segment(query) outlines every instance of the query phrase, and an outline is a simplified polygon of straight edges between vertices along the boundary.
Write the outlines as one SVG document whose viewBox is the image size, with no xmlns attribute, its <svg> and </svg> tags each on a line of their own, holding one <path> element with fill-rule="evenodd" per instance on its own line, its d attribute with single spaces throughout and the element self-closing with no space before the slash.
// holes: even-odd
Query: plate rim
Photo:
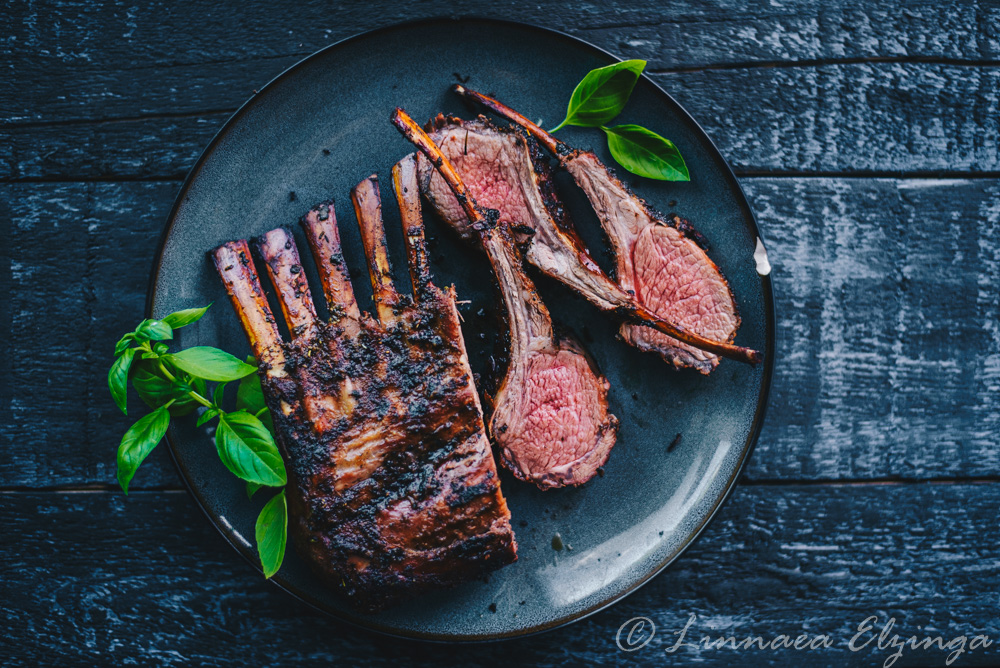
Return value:
<svg viewBox="0 0 1000 668">
<path fill-rule="evenodd" d="M 723 505 L 730 499 L 756 446 L 766 414 L 774 369 L 776 330 L 775 305 L 771 278 L 769 274 L 761 277 L 761 295 L 764 309 L 765 341 L 762 380 L 750 432 L 743 447 L 738 464 L 725 485 L 725 490 L 702 521 L 675 550 L 622 592 L 612 595 L 581 611 L 521 630 L 489 634 L 459 635 L 402 631 L 348 616 L 329 609 L 306 593 L 279 579 L 279 573 L 266 582 L 323 614 L 354 627 L 396 638 L 437 643 L 479 644 L 527 637 L 564 627 L 605 610 L 629 596 L 667 569 L 698 539 Z M 166 244 L 172 232 L 180 208 L 201 171 L 220 143 L 250 109 L 258 97 L 311 61 L 358 40 L 371 38 L 390 31 L 428 24 L 475 22 L 513 27 L 571 41 L 615 62 L 622 62 L 620 57 L 583 39 L 560 30 L 519 21 L 470 14 L 452 16 L 440 15 L 389 24 L 352 35 L 320 49 L 291 65 L 255 91 L 227 120 L 203 150 L 183 181 L 157 243 L 147 289 L 144 317 L 151 318 Z M 701 136 L 722 167 L 722 177 L 734 188 L 737 206 L 745 211 L 750 229 L 764 244 L 765 240 L 752 208 L 732 168 L 710 136 L 686 109 L 644 72 L 640 77 L 653 87 L 653 92 L 669 101 Z M 169 426 L 165 438 L 171 459 L 187 490 L 211 525 L 258 573 L 263 574 L 255 548 L 238 543 L 208 508 L 202 496 L 191 484 L 190 476 L 178 457 L 174 427 Z"/>
</svg>

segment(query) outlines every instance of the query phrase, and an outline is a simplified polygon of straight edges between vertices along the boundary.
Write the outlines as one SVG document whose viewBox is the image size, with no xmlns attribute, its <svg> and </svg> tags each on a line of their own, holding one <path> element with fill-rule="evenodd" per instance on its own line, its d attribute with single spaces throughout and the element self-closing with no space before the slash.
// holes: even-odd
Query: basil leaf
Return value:
<svg viewBox="0 0 1000 668">
<path fill-rule="evenodd" d="M 223 382 L 216 385 L 213 391 L 212 401 L 216 406 L 221 407 L 223 403 L 224 398 L 224 394 L 227 383 Z"/>
<path fill-rule="evenodd" d="M 255 372 L 256 368 L 221 350 L 211 347 L 200 346 L 189 348 L 163 357 L 179 369 L 194 376 L 208 380 L 220 382 L 236 380 Z"/>
<path fill-rule="evenodd" d="M 250 482 L 246 482 L 246 492 L 249 499 L 252 499 L 254 494 L 264 486 L 257 483 Z"/>
<path fill-rule="evenodd" d="M 690 181 L 689 173 L 684 160 L 679 151 L 672 142 L 645 128 L 637 125 L 621 125 L 609 128 L 602 128 L 607 135 L 609 149 L 615 160 L 627 170 L 637 175 L 653 179 L 673 181 Z"/>
<path fill-rule="evenodd" d="M 240 411 L 232 413 L 220 413 L 216 436 L 217 451 L 224 465 L 235 475 L 243 480 L 270 486 L 283 486 L 287 480 L 285 467 L 272 436 L 260 420 L 251 414 Z"/>
<path fill-rule="evenodd" d="M 245 410 L 248 412 L 256 414 L 266 407 L 259 374 L 252 374 L 242 378 L 239 383 L 237 392 L 236 405 L 237 410 Z"/>
<path fill-rule="evenodd" d="M 211 305 L 210 303 L 208 306 L 200 308 L 194 308 L 177 311 L 168 315 L 161 319 L 161 320 L 173 329 L 178 329 L 193 323 L 203 317 Z"/>
<path fill-rule="evenodd" d="M 169 408 L 171 415 L 176 416 L 186 415 L 199 405 L 188 393 L 191 389 L 203 395 L 206 393 L 205 381 L 182 374 L 179 383 L 172 382 L 163 377 L 159 373 L 156 365 L 148 362 L 142 362 L 133 370 L 132 383 L 143 402 L 152 408 L 156 408 L 171 400 L 175 401 Z"/>
<path fill-rule="evenodd" d="M 114 354 L 117 356 L 122 354 L 130 345 L 134 337 L 134 333 L 128 333 L 121 338 L 116 344 Z"/>
<path fill-rule="evenodd" d="M 114 361 L 109 371 L 108 378 L 109 389 L 116 404 L 123 413 L 127 415 L 127 384 L 129 372 L 136 350 L 133 348 L 128 348 L 118 357 Z"/>
<path fill-rule="evenodd" d="M 566 118 L 550 132 L 554 132 L 567 125 L 594 127 L 601 126 L 609 122 L 619 114 L 627 102 L 638 79 L 646 64 L 645 60 L 629 60 L 590 71 L 575 88 L 568 104 Z"/>
<path fill-rule="evenodd" d="M 142 462 L 162 439 L 166 433 L 170 417 L 169 413 L 165 408 L 161 407 L 142 418 L 129 428 L 121 440 L 117 456 L 117 478 L 123 490 L 127 495 L 129 484 L 137 469 Z"/>
<path fill-rule="evenodd" d="M 283 489 L 265 505 L 258 517 L 255 528 L 255 535 L 265 578 L 270 578 L 278 571 L 282 563 L 286 545 L 288 519 L 286 497 Z"/>
<path fill-rule="evenodd" d="M 196 422 L 196 426 L 200 427 L 221 413 L 219 410 L 212 408 L 208 409 L 199 416 Z"/>
<path fill-rule="evenodd" d="M 171 326 L 162 321 L 154 319 L 145 319 L 137 328 L 135 332 L 136 337 L 145 340 L 169 340 L 173 338 L 173 332 Z"/>
</svg>

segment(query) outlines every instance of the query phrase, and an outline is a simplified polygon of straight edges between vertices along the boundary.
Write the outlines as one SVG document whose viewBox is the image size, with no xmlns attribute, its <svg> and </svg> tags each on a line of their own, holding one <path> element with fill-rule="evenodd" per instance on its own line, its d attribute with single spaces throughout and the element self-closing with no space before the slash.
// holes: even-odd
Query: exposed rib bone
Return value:
<svg viewBox="0 0 1000 668">
<path fill-rule="evenodd" d="M 337 320 L 344 315 L 355 320 L 359 319 L 360 315 L 342 250 L 333 202 L 329 201 L 318 205 L 312 209 L 302 218 L 301 223 L 312 252 L 322 283 L 324 294 L 333 320 Z"/>
<path fill-rule="evenodd" d="M 522 127 L 549 151 L 557 155 L 571 151 L 565 144 L 519 113 L 496 100 L 492 98 L 466 88 L 459 84 L 454 84 L 451 90 L 464 98 L 471 99 L 501 116 Z"/>
<path fill-rule="evenodd" d="M 476 580 L 517 559 L 516 545 L 463 339 L 453 289 L 439 290 L 428 280 L 416 301 L 400 298 L 393 327 L 383 327 L 367 314 L 352 318 L 342 315 L 346 306 L 358 311 L 344 266 L 331 207 L 325 205 L 312 211 L 303 222 L 320 267 L 325 289 L 340 323 L 316 326 L 294 341 L 282 341 L 265 299 L 245 241 L 232 242 L 215 250 L 215 263 L 261 364 L 263 396 L 274 420 L 274 434 L 287 469 L 288 539 L 321 577 L 361 609 L 371 613 L 411 595 Z M 280 291 L 291 285 L 291 236 L 282 230 L 265 236 L 262 252 L 273 264 Z M 387 278 L 381 223 L 362 216 L 362 228 L 374 259 L 379 245 Z"/>
<path fill-rule="evenodd" d="M 268 232 L 257 239 L 257 247 L 268 268 L 268 273 L 276 288 L 281 308 L 293 338 L 309 334 L 316 325 L 316 312 L 298 251 L 292 236 L 286 228 L 279 228 Z"/>
<path fill-rule="evenodd" d="M 227 242 L 215 249 L 212 253 L 214 263 L 250 343 L 255 357 L 268 367 L 268 373 L 282 369 L 285 360 L 280 347 L 281 339 L 275 320 L 263 292 L 257 272 L 252 262 L 249 246 L 245 240 Z"/>
<path fill-rule="evenodd" d="M 510 332 L 508 366 L 494 398 L 494 411 L 489 423 L 490 433 L 500 450 L 505 464 L 518 477 L 532 482 L 542 489 L 582 484 L 595 475 L 608 456 L 616 440 L 618 420 L 608 412 L 607 395 L 609 384 L 574 340 L 554 337 L 551 318 L 524 269 L 521 255 L 505 227 L 497 226 L 498 211 L 478 207 L 451 163 L 429 136 L 402 110 L 397 107 L 391 119 L 397 128 L 423 152 L 444 178 L 468 216 L 472 229 L 477 230 L 494 272 L 504 305 Z"/>
<path fill-rule="evenodd" d="M 376 314 L 380 322 L 387 324 L 394 320 L 393 307 L 398 304 L 398 296 L 392 284 L 392 277 L 381 210 L 381 201 L 377 175 L 372 175 L 361 182 L 353 189 L 351 195 L 360 230 L 366 257 L 368 262 Z"/>
<path fill-rule="evenodd" d="M 726 342 L 714 341 L 658 316 L 618 287 L 613 292 L 606 289 L 609 284 L 613 284 L 609 279 L 595 280 L 594 270 L 600 271 L 591 261 L 586 272 L 573 272 L 569 274 L 550 274 L 569 285 L 600 308 L 614 312 L 627 321 L 650 327 L 691 346 L 717 355 L 756 365 L 763 359 L 760 352 Z M 453 85 L 453 91 L 484 106 L 500 116 L 522 127 L 541 144 L 557 156 L 565 167 L 568 158 L 580 153 L 573 150 L 521 114 L 494 99 L 459 85 Z M 551 237 L 551 243 L 564 244 L 569 235 L 554 226 L 546 226 L 542 233 Z M 539 254 L 529 251 L 529 259 L 547 273 L 549 268 Z M 615 297 L 614 304 L 608 298 L 609 294 Z M 536 239 L 533 245 L 544 240 Z M 585 254 L 577 257 L 583 260 Z M 570 283 L 567 278 L 575 280 Z"/>
<path fill-rule="evenodd" d="M 419 296 L 420 292 L 430 280 L 430 274 L 427 258 L 423 219 L 421 209 L 416 159 L 414 154 L 410 154 L 397 163 L 392 170 L 394 190 L 401 216 L 408 259 L 409 270 L 415 298 Z"/>
</svg>

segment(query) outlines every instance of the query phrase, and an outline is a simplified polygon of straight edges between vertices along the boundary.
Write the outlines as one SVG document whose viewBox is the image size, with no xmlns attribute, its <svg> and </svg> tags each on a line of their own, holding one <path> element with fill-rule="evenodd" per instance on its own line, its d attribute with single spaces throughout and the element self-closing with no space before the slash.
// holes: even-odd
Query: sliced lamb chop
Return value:
<svg viewBox="0 0 1000 668">
<path fill-rule="evenodd" d="M 619 420 L 608 413 L 607 394 L 609 385 L 575 341 L 554 336 L 551 318 L 524 269 L 520 253 L 505 226 L 497 225 L 497 211 L 481 210 L 463 185 L 450 162 L 421 128 L 403 110 L 396 108 L 392 121 L 436 166 L 461 204 L 491 263 L 505 308 L 510 332 L 508 367 L 494 399 L 494 411 L 489 423 L 490 434 L 501 450 L 504 463 L 520 479 L 532 482 L 542 489 L 582 484 L 593 477 L 608 457 L 616 439 Z"/>
<path fill-rule="evenodd" d="M 457 85 L 452 88 L 462 96 L 475 101 L 523 128 L 534 139 L 551 151 L 583 190 L 598 214 L 615 254 L 617 283 L 621 290 L 631 295 L 648 311 L 677 326 L 684 333 L 694 333 L 708 340 L 729 344 L 734 340 L 740 321 L 737 305 L 726 279 L 704 250 L 704 238 L 686 221 L 676 216 L 664 217 L 636 195 L 605 166 L 593 152 L 572 149 L 517 112 L 489 97 Z M 655 352 L 678 367 L 693 367 L 707 375 L 718 365 L 720 355 L 729 357 L 725 350 L 706 346 L 661 327 L 650 328 L 634 321 L 622 324 L 621 333 L 626 341 L 641 349 Z M 552 226 L 541 215 L 524 223 L 540 229 Z M 554 244 L 544 233 L 534 241 L 548 247 Z M 493 184 L 492 192 L 502 190 Z M 759 362 L 759 352 L 752 356 Z"/>
<path fill-rule="evenodd" d="M 415 163 L 409 159 L 393 170 L 414 280 L 414 297 L 397 293 L 392 284 L 381 220 L 376 178 L 366 179 L 354 192 L 364 244 L 376 289 L 376 320 L 358 310 L 343 259 L 332 203 L 320 204 L 302 220 L 332 313 L 330 323 L 318 320 L 294 240 L 286 229 L 275 229 L 260 238 L 259 245 L 293 339 L 283 342 L 264 296 L 245 240 L 230 242 L 214 250 L 214 260 L 260 364 L 262 385 L 289 477 L 287 489 L 291 536 L 299 552 L 334 586 L 346 592 L 361 609 L 374 610 L 416 593 L 475 579 L 516 560 L 516 546 L 469 367 L 453 289 L 440 290 L 431 283 L 426 268 Z"/>
</svg>

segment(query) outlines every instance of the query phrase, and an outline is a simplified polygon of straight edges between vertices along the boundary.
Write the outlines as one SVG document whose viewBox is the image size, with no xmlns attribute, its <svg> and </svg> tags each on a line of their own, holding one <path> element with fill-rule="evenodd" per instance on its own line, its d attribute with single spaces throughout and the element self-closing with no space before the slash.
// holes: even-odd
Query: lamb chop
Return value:
<svg viewBox="0 0 1000 668">
<path fill-rule="evenodd" d="M 323 203 L 312 209 L 302 221 L 332 314 L 328 323 L 318 319 L 294 239 L 288 230 L 279 227 L 257 241 L 292 337 L 283 341 L 265 297 L 245 239 L 224 244 L 213 252 L 215 264 L 259 362 L 263 389 L 289 476 L 287 490 L 291 536 L 298 550 L 326 580 L 345 591 L 361 609 L 373 611 L 416 593 L 475 579 L 516 560 L 516 546 L 466 354 L 453 288 L 442 290 L 432 284 L 427 267 L 415 163 L 406 159 L 392 170 L 402 216 L 414 295 L 400 294 L 392 285 L 376 176 L 366 179 L 352 192 L 375 293 L 375 317 L 359 312 L 342 254 L 333 203 Z"/>
<path fill-rule="evenodd" d="M 526 178 L 532 158 L 527 147 L 513 147 L 519 141 L 507 133 L 469 123 L 438 123 L 436 138 L 445 141 L 446 153 L 455 153 L 459 141 L 480 147 L 485 142 L 495 154 L 502 151 L 512 163 L 502 178 L 485 184 L 472 177 L 465 180 L 475 195 L 503 196 L 504 211 L 512 215 L 512 222 L 526 224 L 537 231 L 528 258 L 544 272 L 559 278 L 602 308 L 601 300 L 622 304 L 622 295 L 662 322 L 644 322 L 632 316 L 620 329 L 623 339 L 639 349 L 655 352 L 677 367 L 692 367 L 707 375 L 719 364 L 719 355 L 755 362 L 761 360 L 758 352 L 731 346 L 740 323 L 737 305 L 725 277 L 705 251 L 706 242 L 690 223 L 675 215 L 664 217 L 631 191 L 591 152 L 570 148 L 519 113 L 491 98 L 456 84 L 452 89 L 467 99 L 472 99 L 524 129 L 532 138 L 553 153 L 585 193 L 600 218 L 615 257 L 617 286 L 608 279 L 581 281 L 589 256 L 574 264 L 580 242 L 560 217 L 561 208 L 551 188 L 545 188 L 545 170 L 535 170 L 534 185 Z M 682 336 L 662 325 L 664 321 L 675 326 L 679 332 L 697 337 Z M 484 197 L 485 207 L 495 205 L 496 199 Z M 505 141 L 510 147 L 498 149 L 498 141 Z M 436 206 L 446 217 L 450 210 Z M 470 171 L 484 170 L 475 163 Z M 716 342 L 714 346 L 703 345 L 705 341 Z"/>
<path fill-rule="evenodd" d="M 525 274 L 521 255 L 506 226 L 497 225 L 497 210 L 481 210 L 458 177 L 452 164 L 425 132 L 402 110 L 397 108 L 392 119 L 397 128 L 426 155 L 442 176 L 462 207 L 490 261 L 505 308 L 510 332 L 508 367 L 493 400 L 494 410 L 489 422 L 490 434 L 500 449 L 504 463 L 520 479 L 532 482 L 542 489 L 582 484 L 594 476 L 609 455 L 617 437 L 618 419 L 608 413 L 607 396 L 609 385 L 577 343 L 568 338 L 555 336 L 552 321 L 530 278 Z"/>
</svg>

